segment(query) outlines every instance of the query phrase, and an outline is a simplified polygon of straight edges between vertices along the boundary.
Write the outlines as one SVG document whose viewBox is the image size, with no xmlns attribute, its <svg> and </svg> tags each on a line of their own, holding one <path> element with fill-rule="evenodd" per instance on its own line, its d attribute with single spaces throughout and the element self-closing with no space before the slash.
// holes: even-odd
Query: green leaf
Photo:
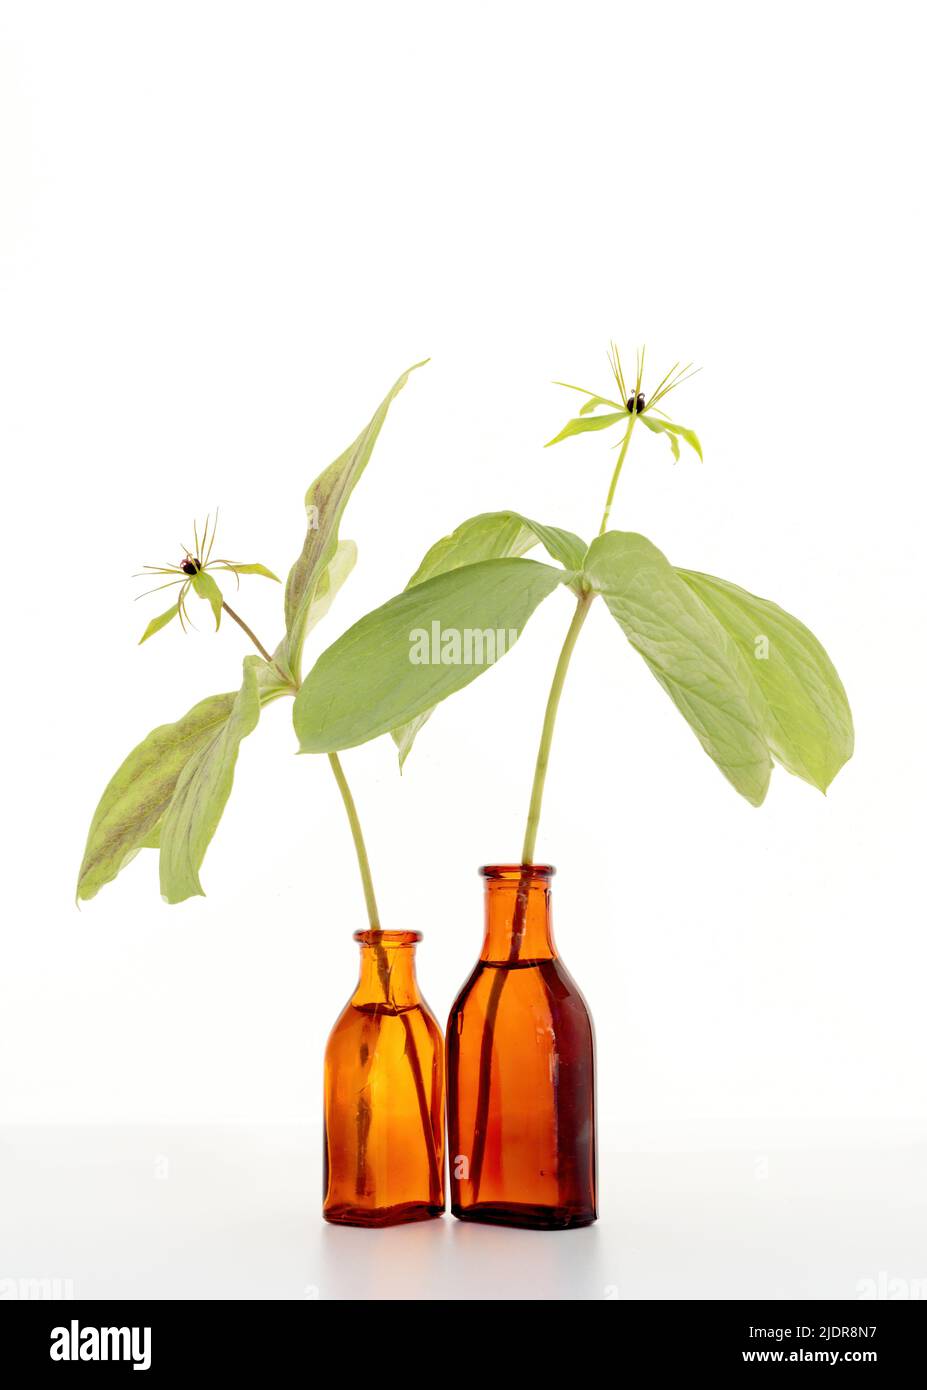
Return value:
<svg viewBox="0 0 927 1390">
<path fill-rule="evenodd" d="M 602 415 L 589 415 L 573 418 L 567 424 L 555 437 L 548 441 L 545 447 L 549 447 L 571 436 L 585 432 L 604 429 L 627 417 L 629 412 L 625 409 L 620 410 Z"/>
<path fill-rule="evenodd" d="M 152 619 L 149 623 L 140 639 L 139 646 L 164 627 L 173 619 L 178 616 L 179 608 L 176 601 L 170 608 L 160 615 Z"/>
<path fill-rule="evenodd" d="M 261 707 L 259 673 L 271 670 L 259 656 L 250 656 L 244 659 L 243 684 L 233 699 L 226 718 L 186 763 L 178 778 L 175 790 L 160 827 L 160 878 L 162 895 L 171 905 L 203 892 L 199 877 L 199 869 L 231 792 L 240 743 L 257 725 Z"/>
<path fill-rule="evenodd" d="M 294 708 L 294 723 L 303 753 L 330 752 L 360 744 L 411 721 L 475 679 L 509 649 L 538 604 L 571 574 L 527 559 L 509 558 L 471 564 L 436 576 L 410 588 L 360 620 L 321 655 L 298 692 Z"/>
<path fill-rule="evenodd" d="M 645 662 L 687 720 L 702 745 L 734 787 L 753 805 L 761 805 L 767 791 L 772 763 L 756 702 L 736 643 L 660 551 L 641 535 L 610 531 L 591 543 L 585 568 L 586 575 Z"/>
<path fill-rule="evenodd" d="M 219 562 L 212 565 L 213 568 L 220 568 L 241 575 L 259 575 L 280 583 L 280 578 L 266 567 L 258 563 L 240 564 L 223 563 Z"/>
<path fill-rule="evenodd" d="M 431 547 L 406 587 L 410 588 L 438 574 L 485 560 L 520 556 L 540 542 L 551 556 L 569 570 L 581 569 L 587 548 L 586 543 L 571 532 L 537 523 L 516 512 L 507 510 L 480 514 L 469 519 Z"/>
<path fill-rule="evenodd" d="M 755 596 L 729 582 L 701 573 L 681 569 L 677 572 L 738 645 L 759 699 L 765 736 L 774 758 L 787 770 L 824 792 L 853 753 L 854 735 L 852 716 L 844 688 L 828 655 L 816 637 L 800 621 L 770 601 Z"/>
<path fill-rule="evenodd" d="M 537 523 L 512 510 L 481 514 L 469 519 L 432 546 L 405 588 L 409 589 L 436 575 L 486 560 L 521 556 L 540 542 L 552 557 L 572 571 L 581 571 L 587 547 L 586 543 L 573 533 Z M 417 735 L 430 716 L 429 710 L 417 716 L 414 720 L 391 731 L 399 752 L 401 770 Z"/>
<path fill-rule="evenodd" d="M 661 426 L 660 421 L 645 414 L 641 414 L 639 418 L 646 427 L 656 434 L 661 435 L 665 435 L 670 445 L 673 455 L 674 462 L 678 462 L 680 457 L 680 449 L 678 440 L 674 433 L 665 431 Z"/>
<path fill-rule="evenodd" d="M 648 413 L 644 413 L 638 417 L 645 426 L 656 434 L 665 434 L 672 449 L 674 461 L 678 461 L 680 454 L 677 436 L 685 440 L 703 462 L 703 456 L 700 442 L 694 430 L 678 425 L 671 421 L 662 419 Z"/>
<path fill-rule="evenodd" d="M 77 899 L 90 900 L 103 886 L 114 879 L 142 848 L 159 848 L 162 822 L 184 769 L 214 740 L 229 718 L 238 695 L 234 692 L 211 696 L 196 705 L 177 721 L 155 728 L 125 759 L 106 787 L 92 819 L 78 881 Z M 275 672 L 265 666 L 259 684 L 262 704 L 277 698 L 286 691 Z"/>
<path fill-rule="evenodd" d="M 219 629 L 222 611 L 223 597 L 221 591 L 213 578 L 202 569 L 192 578 L 192 586 L 199 597 L 209 602 L 212 609 L 216 624 L 216 630 Z"/>
<path fill-rule="evenodd" d="M 339 541 L 333 558 L 323 571 L 306 614 L 304 634 L 308 634 L 326 614 L 339 590 L 354 568 L 357 558 L 357 544 L 351 540 Z"/>
<path fill-rule="evenodd" d="M 78 881 L 77 897 L 88 901 L 120 872 L 142 847 L 150 847 L 158 834 L 159 824 L 175 790 L 177 780 L 190 759 L 210 741 L 227 720 L 236 696 L 232 693 L 212 696 L 198 703 L 178 721 L 155 728 L 125 759 L 106 787 L 92 819 Z"/>
<path fill-rule="evenodd" d="M 308 615 L 325 572 L 336 553 L 340 520 L 352 491 L 365 469 L 392 402 L 405 385 L 411 372 L 425 363 L 419 362 L 400 376 L 367 425 L 350 447 L 311 484 L 305 496 L 305 505 L 308 525 L 302 552 L 289 573 L 285 595 L 286 636 L 279 653 L 282 666 L 298 682 L 300 677 L 302 650 L 307 630 Z"/>
</svg>

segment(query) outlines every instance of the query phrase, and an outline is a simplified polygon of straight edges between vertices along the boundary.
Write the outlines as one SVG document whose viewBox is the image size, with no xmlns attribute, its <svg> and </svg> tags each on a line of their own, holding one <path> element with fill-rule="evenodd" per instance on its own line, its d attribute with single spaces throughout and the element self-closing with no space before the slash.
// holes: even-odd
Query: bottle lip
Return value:
<svg viewBox="0 0 927 1390">
<path fill-rule="evenodd" d="M 374 930 L 369 929 L 354 931 L 353 940 L 365 946 L 403 947 L 415 945 L 422 940 L 422 933 L 416 930 Z"/>
<path fill-rule="evenodd" d="M 533 864 L 526 865 L 509 863 L 507 864 L 489 864 L 481 866 L 478 872 L 486 880 L 497 882 L 517 882 L 526 870 L 531 881 L 550 879 L 556 872 L 555 866 L 548 864 Z"/>
</svg>

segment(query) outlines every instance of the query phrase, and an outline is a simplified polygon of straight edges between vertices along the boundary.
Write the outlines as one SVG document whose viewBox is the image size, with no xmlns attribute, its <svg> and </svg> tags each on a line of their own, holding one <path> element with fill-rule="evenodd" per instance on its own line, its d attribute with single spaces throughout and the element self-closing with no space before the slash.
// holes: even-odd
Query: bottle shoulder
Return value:
<svg viewBox="0 0 927 1390">
<path fill-rule="evenodd" d="M 471 1008 L 482 1011 L 494 989 L 500 1000 L 508 999 L 510 1008 L 520 1002 L 524 1005 L 540 1001 L 555 1014 L 564 1011 L 589 1016 L 588 1007 L 581 990 L 558 956 L 541 959 L 510 962 L 493 962 L 479 959 L 458 994 L 450 1011 L 451 1020 Z"/>
</svg>

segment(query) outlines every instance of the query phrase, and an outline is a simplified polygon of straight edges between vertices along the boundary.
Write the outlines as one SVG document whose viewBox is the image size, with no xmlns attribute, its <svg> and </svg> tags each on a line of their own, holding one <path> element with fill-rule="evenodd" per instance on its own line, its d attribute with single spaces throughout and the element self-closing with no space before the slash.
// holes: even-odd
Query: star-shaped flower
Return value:
<svg viewBox="0 0 927 1390">
<path fill-rule="evenodd" d="M 210 603 L 218 630 L 224 603 L 222 592 L 209 570 L 232 572 L 239 584 L 241 575 L 256 574 L 280 582 L 277 576 L 262 564 L 245 563 L 219 558 L 212 559 L 218 518 L 218 510 L 212 524 L 212 535 L 209 534 L 210 518 L 206 519 L 201 536 L 195 522 L 193 528 L 194 545 L 192 549 L 182 544 L 184 555 L 178 565 L 143 566 L 142 576 L 163 575 L 177 576 L 137 597 L 141 598 L 171 587 L 180 586 L 176 600 L 168 610 L 151 620 L 140 639 L 141 644 L 177 617 L 185 632 L 190 620 L 185 603 L 191 588 L 197 596 Z"/>
<path fill-rule="evenodd" d="M 588 398 L 581 408 L 578 417 L 572 419 L 545 447 L 580 433 L 605 429 L 633 416 L 653 432 L 667 436 L 675 462 L 680 456 L 679 439 L 685 440 L 702 460 L 702 447 L 694 431 L 673 422 L 656 404 L 696 372 L 691 363 L 683 367 L 677 362 L 658 384 L 648 401 L 642 390 L 645 350 L 638 353 L 636 378 L 633 390 L 628 390 L 617 349 L 613 342 L 609 356 L 609 362 L 618 390 L 617 401 L 564 382 L 554 383 L 580 392 Z M 605 413 L 594 413 L 604 406 L 609 408 Z"/>
</svg>

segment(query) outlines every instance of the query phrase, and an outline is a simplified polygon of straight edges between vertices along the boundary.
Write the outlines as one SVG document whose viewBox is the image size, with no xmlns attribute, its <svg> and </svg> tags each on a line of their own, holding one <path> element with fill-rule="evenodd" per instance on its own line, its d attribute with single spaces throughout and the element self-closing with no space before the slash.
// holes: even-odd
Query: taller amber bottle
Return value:
<svg viewBox="0 0 927 1390">
<path fill-rule="evenodd" d="M 553 867 L 541 865 L 500 865 L 484 867 L 486 927 L 481 957 L 451 1010 L 447 1031 L 448 1131 L 452 1213 L 460 1219 L 541 1229 L 560 1229 L 588 1225 L 596 1219 L 595 1072 L 593 1025 L 583 996 L 558 957 L 551 930 L 550 885 Z"/>
<path fill-rule="evenodd" d="M 439 1026 L 418 991 L 414 958 L 419 932 L 370 930 L 354 933 L 362 949 L 358 985 L 330 1034 L 325 1054 L 323 1216 L 332 1223 L 372 1227 L 436 1218 L 444 1213 L 444 1071 L 443 1040 Z"/>
</svg>

